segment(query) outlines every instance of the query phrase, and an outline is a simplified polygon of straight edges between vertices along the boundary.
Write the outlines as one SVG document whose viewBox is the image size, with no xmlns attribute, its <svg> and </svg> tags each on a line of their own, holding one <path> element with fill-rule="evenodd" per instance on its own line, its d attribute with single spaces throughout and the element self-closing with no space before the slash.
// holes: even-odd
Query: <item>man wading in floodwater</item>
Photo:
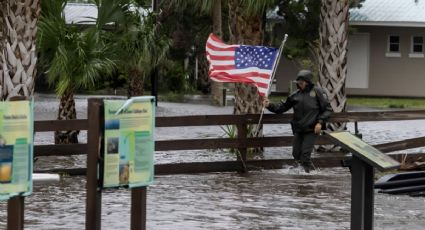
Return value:
<svg viewBox="0 0 425 230">
<path fill-rule="evenodd" d="M 302 70 L 297 74 L 296 82 L 298 90 L 289 96 L 284 103 L 283 99 L 279 104 L 273 104 L 269 102 L 268 98 L 264 98 L 263 103 L 268 110 L 274 113 L 280 114 L 285 112 L 292 108 L 294 111 L 291 123 L 292 130 L 294 135 L 293 148 L 292 154 L 297 164 L 300 164 L 308 174 L 313 168 L 311 160 L 311 155 L 314 145 L 317 136 L 324 127 L 325 129 L 325 123 L 332 113 L 332 109 L 325 93 L 322 88 L 315 86 L 312 80 L 312 73 L 308 70 Z"/>
</svg>

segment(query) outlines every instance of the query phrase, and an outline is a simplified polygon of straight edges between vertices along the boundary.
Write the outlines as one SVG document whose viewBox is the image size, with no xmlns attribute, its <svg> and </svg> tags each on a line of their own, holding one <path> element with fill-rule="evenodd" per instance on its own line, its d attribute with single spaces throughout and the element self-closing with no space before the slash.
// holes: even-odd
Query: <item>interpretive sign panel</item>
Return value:
<svg viewBox="0 0 425 230">
<path fill-rule="evenodd" d="M 369 164 L 377 168 L 382 171 L 387 170 L 398 168 L 400 167 L 400 163 L 395 160 L 372 146 L 368 144 L 356 136 L 347 131 L 340 131 L 336 132 L 325 132 L 325 133 L 343 147 L 350 151 L 350 152 Z"/>
<path fill-rule="evenodd" d="M 137 97 L 126 100 L 104 100 L 105 119 L 104 144 L 103 187 L 116 187 L 123 186 L 136 187 L 145 186 L 153 183 L 154 171 L 154 116 L 155 114 L 154 97 L 148 96 L 144 97 Z"/>
<path fill-rule="evenodd" d="M 28 101 L 16 101 L 12 102 L 0 102 L 0 200 L 4 200 L 14 196 L 20 195 L 25 196 L 30 195 L 32 191 L 32 178 L 33 156 L 33 115 L 32 102 Z"/>
</svg>

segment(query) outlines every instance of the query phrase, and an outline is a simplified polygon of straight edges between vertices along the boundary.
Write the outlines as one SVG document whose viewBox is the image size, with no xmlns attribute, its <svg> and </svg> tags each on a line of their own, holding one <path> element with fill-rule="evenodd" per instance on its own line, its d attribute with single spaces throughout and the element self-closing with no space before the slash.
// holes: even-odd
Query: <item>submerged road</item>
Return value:
<svg viewBox="0 0 425 230">
<path fill-rule="evenodd" d="M 283 229 L 350 229 L 350 208 L 351 176 L 348 170 L 344 168 L 323 169 L 310 174 L 303 173 L 296 169 L 284 168 L 285 169 L 250 172 L 244 175 L 236 173 L 216 173 L 208 174 L 159 176 L 155 178 L 155 184 L 148 188 L 148 196 L 147 229 L 161 230 L 172 229 Z M 25 229 L 83 229 L 85 218 L 85 177 L 63 177 L 60 182 L 55 183 L 35 184 L 33 194 L 26 199 Z M 393 196 L 375 193 L 375 229 L 422 229 L 425 224 L 425 197 Z M 374 144 L 414 137 L 425 136 L 425 121 L 404 121 L 400 122 L 366 122 L 358 124 L 366 142 Z M 110 189 L 104 191 L 102 209 L 103 229 L 129 229 L 130 217 L 130 192 L 125 189 Z M 223 160 L 234 159 L 233 154 L 223 150 L 214 151 L 188 151 L 158 152 L 155 157 L 156 163 Z M 168 116 L 214 114 L 228 114 L 232 112 L 232 107 L 216 107 L 198 104 L 163 103 L 159 102 L 156 116 Z M 217 137 L 225 134 L 219 127 L 190 127 L 186 128 L 157 128 L 156 139 L 200 137 Z M 85 157 L 77 156 L 72 158 L 59 157 L 40 158 L 35 167 L 39 168 L 64 167 L 81 167 L 85 165 Z M 55 119 L 58 103 L 57 99 L 40 96 L 36 102 L 35 111 L 36 119 Z M 269 159 L 290 157 L 290 148 L 267 148 L 264 157 Z M 288 125 L 265 125 L 265 134 L 290 135 L 290 130 Z M 36 143 L 53 143 L 53 133 L 43 133 L 36 136 Z M 77 110 L 80 118 L 84 118 L 87 104 L 85 98 L 76 100 Z M 6 202 L 0 202 L 0 229 L 4 229 L 6 224 Z M 86 135 L 83 131 L 79 139 L 85 141 Z M 423 152 L 423 149 L 415 149 L 411 152 Z M 350 124 L 349 129 L 354 130 Z"/>
</svg>

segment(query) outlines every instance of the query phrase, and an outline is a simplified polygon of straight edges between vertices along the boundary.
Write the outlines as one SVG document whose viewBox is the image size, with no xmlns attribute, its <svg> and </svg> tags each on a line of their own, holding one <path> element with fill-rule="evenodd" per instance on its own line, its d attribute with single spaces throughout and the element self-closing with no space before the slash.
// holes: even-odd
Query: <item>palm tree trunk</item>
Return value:
<svg viewBox="0 0 425 230">
<path fill-rule="evenodd" d="M 319 75 L 320 73 L 319 84 L 328 91 L 328 96 L 334 112 L 344 112 L 346 109 L 346 99 L 345 85 L 347 70 L 347 52 L 348 30 L 349 0 L 343 0 L 337 1 L 331 0 L 322 0 L 321 13 L 321 19 L 319 35 L 320 36 L 319 59 Z M 346 123 L 333 123 L 328 125 L 328 128 L 332 130 L 341 130 L 345 129 Z"/>
<path fill-rule="evenodd" d="M 221 0 L 213 0 L 212 18 L 213 22 L 213 33 L 220 38 L 222 38 L 222 11 Z"/>
<path fill-rule="evenodd" d="M 141 96 L 144 94 L 143 83 L 144 85 L 143 77 L 143 73 L 137 68 L 138 67 L 130 69 L 129 74 L 128 98 L 135 96 Z"/>
<path fill-rule="evenodd" d="M 242 0 L 229 0 L 229 13 L 230 43 L 235 44 L 258 45 L 262 44 L 264 31 L 262 20 L 263 19 L 262 15 L 248 15 L 243 13 L 242 5 Z M 256 87 L 245 84 L 235 84 L 235 99 L 234 114 L 260 113 L 262 109 L 262 100 L 257 91 Z"/>
<path fill-rule="evenodd" d="M 244 14 L 242 6 L 243 0 L 228 0 L 229 16 L 228 22 L 229 26 L 230 40 L 229 44 L 261 45 L 264 37 L 263 16 L 262 14 L 252 15 Z M 235 97 L 234 114 L 257 114 L 261 113 L 263 107 L 262 104 L 262 99 L 259 95 L 256 87 L 248 84 L 243 84 L 237 83 L 235 86 Z M 251 137 L 255 135 L 262 136 L 262 125 L 259 127 L 252 125 L 248 130 L 248 137 Z M 253 148 L 251 153 L 262 153 L 262 148 Z M 243 156 L 237 156 L 239 157 L 243 158 Z M 254 133 L 258 130 L 257 134 Z"/>
<path fill-rule="evenodd" d="M 67 90 L 65 94 L 61 96 L 60 101 L 59 109 L 58 113 L 57 120 L 69 120 L 76 119 L 76 112 L 75 103 L 72 90 Z M 55 144 L 59 144 L 78 143 L 78 137 L 79 131 L 75 130 L 71 130 L 73 131 L 56 131 L 55 134 Z"/>
<path fill-rule="evenodd" d="M 198 67 L 198 88 L 205 94 L 209 94 L 211 91 L 212 87 L 211 85 L 212 81 L 209 80 L 209 75 L 208 71 L 209 69 L 209 65 L 205 54 L 201 54 L 203 55 L 198 55 L 199 64 Z"/>
<path fill-rule="evenodd" d="M 254 15 L 248 15 L 243 12 L 242 4 L 243 0 L 229 0 L 229 23 L 230 43 L 235 44 L 260 45 L 261 45 L 263 40 L 264 34 L 264 30 L 262 21 L 263 19 L 262 14 Z"/>
<path fill-rule="evenodd" d="M 2 64 L 2 77 L 1 85 L 2 91 L 0 95 L 2 100 L 8 99 L 13 96 L 22 95 L 27 97 L 32 97 L 34 89 L 34 77 L 36 74 L 36 63 L 37 59 L 35 46 L 37 27 L 37 22 L 40 12 L 40 7 L 39 0 L 16 0 L 12 1 L 3 1 L 0 10 L 0 15 L 3 21 L 4 34 L 3 35 L 4 43 L 0 48 L 0 57 Z"/>
<path fill-rule="evenodd" d="M 4 21 L 6 11 L 5 11 L 1 9 L 6 9 L 6 1 L 0 1 L 0 101 L 3 97 L 3 90 L 4 86 L 3 81 L 4 83 L 3 76 L 3 63 L 4 63 L 1 57 L 5 46 L 4 37 L 6 33 L 6 28 L 5 19 Z"/>
<path fill-rule="evenodd" d="M 217 37 L 222 38 L 222 14 L 221 0 L 213 0 L 212 18 L 213 22 L 213 32 Z M 220 105 L 224 106 L 223 101 L 223 97 L 222 90 L 224 86 L 224 84 L 220 82 L 216 82 L 212 81 L 211 85 L 212 104 L 221 106 Z"/>
<path fill-rule="evenodd" d="M 6 1 L 0 1 L 0 41 L 3 41 L 3 36 L 5 33 L 5 19 L 4 21 L 6 11 L 5 11 L 1 9 L 6 9 Z M 1 42 L 0 45 L 1 51 L 3 48 L 3 42 Z"/>
<path fill-rule="evenodd" d="M 261 113 L 262 107 L 262 100 L 257 91 L 257 88 L 247 84 L 237 83 L 235 85 L 235 99 L 234 114 L 257 114 Z"/>
</svg>

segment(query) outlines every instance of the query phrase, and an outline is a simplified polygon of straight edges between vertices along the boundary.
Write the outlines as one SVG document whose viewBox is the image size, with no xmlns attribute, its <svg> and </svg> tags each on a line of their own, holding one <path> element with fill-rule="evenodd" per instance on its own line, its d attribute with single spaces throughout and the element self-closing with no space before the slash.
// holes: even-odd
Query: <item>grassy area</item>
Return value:
<svg viewBox="0 0 425 230">
<path fill-rule="evenodd" d="M 158 97 L 158 101 L 175 102 L 183 102 L 184 100 L 184 95 L 183 93 L 167 92 L 165 93 L 159 93 Z"/>
<path fill-rule="evenodd" d="M 412 109 L 425 109 L 425 98 L 377 98 L 355 97 L 353 98 L 348 98 L 347 104 L 353 106 L 361 106 L 379 108 L 389 108 Z M 287 98 L 283 96 L 270 96 L 270 100 L 274 103 L 278 102 L 283 99 Z"/>
<path fill-rule="evenodd" d="M 377 108 L 388 108 L 411 109 L 425 109 L 425 98 L 387 98 L 373 97 L 369 98 L 365 97 L 353 97 L 348 99 L 347 104 L 351 106 L 361 106 Z M 159 92 L 159 101 L 178 102 L 183 102 L 185 93 L 167 92 Z M 121 88 L 114 92 L 113 90 L 104 90 L 90 91 L 78 92 L 83 94 L 112 95 L 127 95 L 126 89 Z M 273 103 L 277 103 L 287 98 L 284 96 L 270 96 L 269 98 Z M 145 95 L 150 95 L 150 91 L 145 91 Z M 193 94 L 203 94 L 200 92 L 193 92 Z"/>
<path fill-rule="evenodd" d="M 360 98 L 355 97 L 357 98 L 348 98 L 347 104 L 350 105 L 365 106 L 369 107 L 384 108 L 398 108 L 405 109 L 403 108 L 410 109 L 424 109 L 425 107 L 425 99 L 421 98 Z"/>
</svg>

